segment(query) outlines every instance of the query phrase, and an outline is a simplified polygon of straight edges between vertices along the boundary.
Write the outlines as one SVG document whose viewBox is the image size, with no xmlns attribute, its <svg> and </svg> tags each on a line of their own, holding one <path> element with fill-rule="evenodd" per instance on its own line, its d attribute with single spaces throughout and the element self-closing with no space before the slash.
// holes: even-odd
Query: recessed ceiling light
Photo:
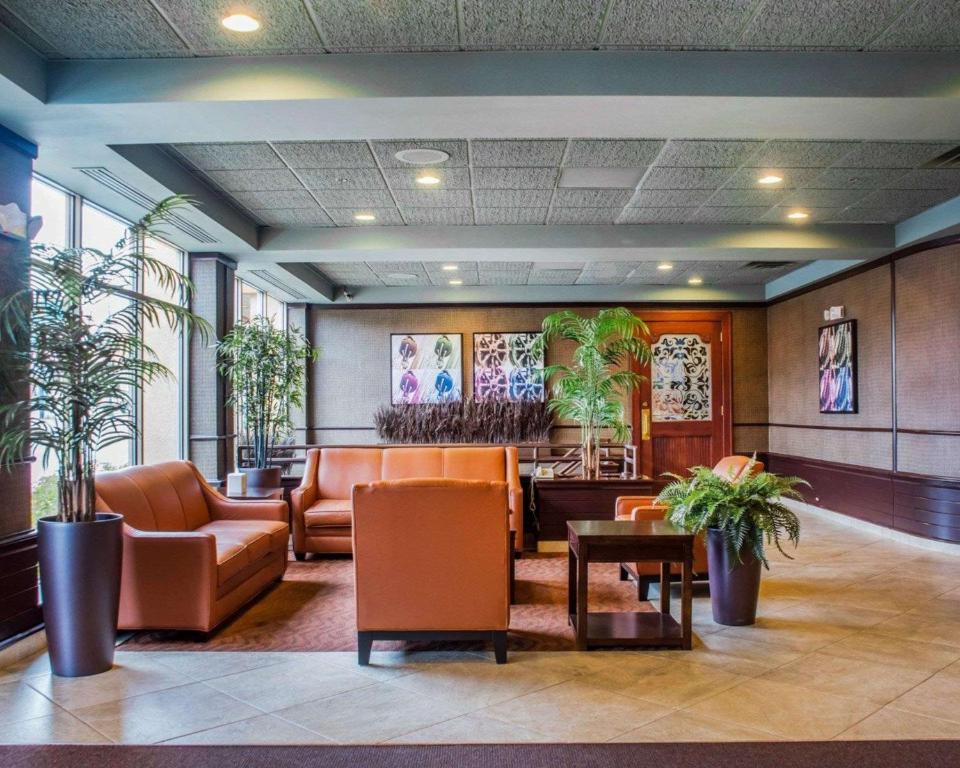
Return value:
<svg viewBox="0 0 960 768">
<path fill-rule="evenodd" d="M 703 283 L 703 279 L 700 277 L 690 277 L 687 281 L 689 285 L 700 285 Z"/>
<path fill-rule="evenodd" d="M 439 184 L 441 180 L 438 176 L 430 174 L 424 174 L 416 177 L 416 183 L 423 185 L 435 185 Z"/>
<path fill-rule="evenodd" d="M 253 32 L 259 29 L 261 25 L 259 21 L 250 15 L 242 13 L 236 13 L 223 18 L 221 22 L 222 26 L 231 31 L 245 33 Z"/>
<path fill-rule="evenodd" d="M 450 155 L 446 152 L 441 150 L 426 148 L 413 148 L 398 151 L 395 154 L 396 159 L 406 164 L 419 165 L 434 165 L 442 163 L 449 159 Z"/>
<path fill-rule="evenodd" d="M 775 174 L 767 174 L 757 179 L 757 183 L 765 185 L 771 185 L 779 183 L 783 181 L 783 177 Z"/>
<path fill-rule="evenodd" d="M 669 271 L 673 269 L 673 264 L 665 262 L 660 264 L 656 267 L 660 271 Z"/>
<path fill-rule="evenodd" d="M 362 222 L 368 222 L 375 221 L 376 217 L 373 213 L 356 213 L 353 217 L 355 221 Z"/>
<path fill-rule="evenodd" d="M 461 279 L 451 279 L 450 281 L 449 279 L 449 284 L 453 286 L 458 286 L 463 284 L 463 280 Z"/>
<path fill-rule="evenodd" d="M 446 264 L 442 266 L 442 270 L 445 271 L 458 271 L 459 268 L 458 265 L 452 264 Z"/>
<path fill-rule="evenodd" d="M 809 213 L 802 211 L 796 210 L 798 211 L 792 211 L 787 214 L 787 218 L 791 220 L 805 220 L 809 218 Z"/>
</svg>

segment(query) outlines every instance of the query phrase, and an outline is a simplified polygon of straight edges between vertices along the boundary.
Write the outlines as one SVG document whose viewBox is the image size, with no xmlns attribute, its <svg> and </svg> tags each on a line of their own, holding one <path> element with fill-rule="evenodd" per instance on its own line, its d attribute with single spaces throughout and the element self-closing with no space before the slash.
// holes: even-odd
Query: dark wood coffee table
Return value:
<svg viewBox="0 0 960 768">
<path fill-rule="evenodd" d="M 692 648 L 691 612 L 692 608 L 692 575 L 694 534 L 665 521 L 593 520 L 580 520 L 567 522 L 569 575 L 568 582 L 568 613 L 570 623 L 575 630 L 577 651 L 599 646 L 642 646 Z M 660 611 L 634 612 L 588 612 L 588 566 L 590 562 L 616 562 L 660 562 Z M 682 563 L 681 618 L 679 622 L 670 615 L 670 569 L 673 562 Z"/>
</svg>

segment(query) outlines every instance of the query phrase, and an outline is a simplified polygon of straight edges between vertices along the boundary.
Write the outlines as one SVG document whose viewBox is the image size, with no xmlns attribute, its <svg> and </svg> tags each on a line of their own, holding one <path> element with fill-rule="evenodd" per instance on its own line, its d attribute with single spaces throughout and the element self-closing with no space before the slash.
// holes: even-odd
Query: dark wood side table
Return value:
<svg viewBox="0 0 960 768">
<path fill-rule="evenodd" d="M 241 494 L 228 494 L 224 485 L 220 490 L 227 498 L 235 500 L 283 500 L 284 489 L 281 487 L 248 487 L 245 493 Z"/>
<path fill-rule="evenodd" d="M 583 650 L 598 646 L 644 646 L 692 648 L 692 574 L 694 535 L 665 521 L 593 520 L 568 521 L 568 608 L 569 620 L 576 634 L 576 649 Z M 660 562 L 660 611 L 644 612 L 589 612 L 588 607 L 588 566 L 590 562 L 640 562 L 645 561 Z M 677 621 L 670 613 L 670 569 L 673 562 L 682 563 L 681 621 Z"/>
</svg>

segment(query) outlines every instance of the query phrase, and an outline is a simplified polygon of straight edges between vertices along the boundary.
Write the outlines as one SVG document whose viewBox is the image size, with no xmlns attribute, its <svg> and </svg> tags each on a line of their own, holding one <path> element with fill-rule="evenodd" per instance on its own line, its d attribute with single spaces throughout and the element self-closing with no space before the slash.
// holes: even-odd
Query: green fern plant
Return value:
<svg viewBox="0 0 960 768">
<path fill-rule="evenodd" d="M 784 540 L 799 545 L 800 524 L 796 515 L 783 503 L 783 499 L 803 499 L 797 485 L 810 485 L 799 477 L 780 476 L 769 472 L 751 473 L 752 463 L 738 481 L 720 476 L 707 467 L 693 467 L 689 478 L 669 473 L 673 480 L 658 494 L 657 503 L 667 507 L 666 517 L 674 524 L 700 534 L 713 527 L 720 531 L 728 551 L 737 563 L 742 563 L 741 553 L 747 548 L 768 569 L 764 544 L 773 544 L 785 557 L 790 558 L 781 545 Z"/>
</svg>

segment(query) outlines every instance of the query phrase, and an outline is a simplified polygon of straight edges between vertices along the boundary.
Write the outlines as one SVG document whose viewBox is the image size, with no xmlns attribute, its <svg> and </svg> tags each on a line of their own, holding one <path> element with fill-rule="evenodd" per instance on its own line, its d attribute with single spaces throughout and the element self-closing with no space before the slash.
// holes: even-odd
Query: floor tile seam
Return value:
<svg viewBox="0 0 960 768">
<path fill-rule="evenodd" d="M 475 716 L 483 713 L 484 708 L 455 715 L 428 725 L 415 728 L 379 741 L 377 743 L 382 744 L 425 730 L 465 717 Z M 528 731 L 534 735 L 549 740 L 549 736 L 530 727 L 504 721 L 491 715 L 486 715 L 487 719 L 494 720 L 498 723 L 509 725 Z M 490 706 L 496 706 L 506 702 L 499 702 Z M 428 743 L 441 743 L 439 742 L 425 742 Z"/>
<path fill-rule="evenodd" d="M 255 709 L 264 714 L 274 714 L 275 712 L 295 706 L 303 706 L 325 700 L 344 693 L 367 688 L 382 684 L 369 678 L 364 678 L 367 682 L 363 685 L 358 686 L 334 693 L 307 700 L 302 702 L 294 702 L 283 706 L 278 709 L 266 709 L 229 692 L 220 689 L 207 683 L 216 681 L 200 681 L 198 684 L 204 685 L 214 691 Z"/>
<path fill-rule="evenodd" d="M 55 717 L 59 714 L 64 714 L 80 723 L 111 743 L 116 743 L 106 734 L 70 711 L 58 706 L 59 712 L 53 712 L 43 715 L 28 718 L 21 720 L 10 721 L 0 724 L 0 728 L 8 726 L 20 726 L 27 723 L 39 720 Z"/>
<path fill-rule="evenodd" d="M 156 658 L 157 662 L 171 670 L 180 674 L 196 682 L 204 682 L 211 680 L 220 679 L 231 675 L 265 668 L 290 662 L 289 660 L 279 659 L 269 661 L 261 665 L 259 665 L 235 672 L 231 672 L 220 675 L 216 675 L 209 677 L 197 677 L 188 674 L 177 669 L 172 660 L 166 660 L 162 658 Z M 147 650 L 136 652 L 144 654 L 152 654 L 181 653 L 175 652 L 153 651 Z M 196 651 L 196 653 L 232 653 L 227 651 Z"/>
<path fill-rule="evenodd" d="M 162 692 L 189 685 L 193 685 L 201 681 L 196 681 L 186 676 L 180 675 L 182 680 L 170 685 L 165 685 L 162 687 L 121 696 L 100 701 L 94 704 L 85 703 L 76 708 L 82 709 L 104 705 L 126 700 L 149 694 Z M 30 688 L 46 698 L 67 712 L 74 713 L 75 710 L 57 702 L 52 696 L 48 695 L 28 682 L 27 684 Z"/>
<path fill-rule="evenodd" d="M 164 739 L 153 743 L 158 744 L 164 744 L 182 738 L 212 731 L 226 726 L 235 725 L 260 718 L 265 717 L 275 717 L 287 723 L 300 728 L 332 744 L 338 743 L 321 734 L 317 733 L 311 729 L 296 723 L 294 723 L 273 713 L 265 712 L 260 712 L 241 719 L 215 725 Z"/>
<path fill-rule="evenodd" d="M 716 725 L 727 727 L 734 725 L 739 728 L 756 731 L 758 734 L 769 735 L 776 735 L 769 731 L 751 726 L 745 726 L 740 723 L 733 723 L 718 718 L 712 715 L 705 715 L 698 713 L 686 712 L 685 708 L 677 708 L 653 720 L 627 732 L 630 733 L 644 729 L 657 722 L 673 715 L 684 713 L 698 720 L 705 720 Z M 787 740 L 786 737 L 778 736 L 778 740 Z M 679 743 L 674 741 L 658 742 L 659 743 Z M 621 734 L 612 738 L 616 739 L 626 734 Z M 688 706 L 693 706 L 703 700 L 700 700 Z M 627 742 L 630 743 L 641 743 L 639 742 Z"/>
</svg>

